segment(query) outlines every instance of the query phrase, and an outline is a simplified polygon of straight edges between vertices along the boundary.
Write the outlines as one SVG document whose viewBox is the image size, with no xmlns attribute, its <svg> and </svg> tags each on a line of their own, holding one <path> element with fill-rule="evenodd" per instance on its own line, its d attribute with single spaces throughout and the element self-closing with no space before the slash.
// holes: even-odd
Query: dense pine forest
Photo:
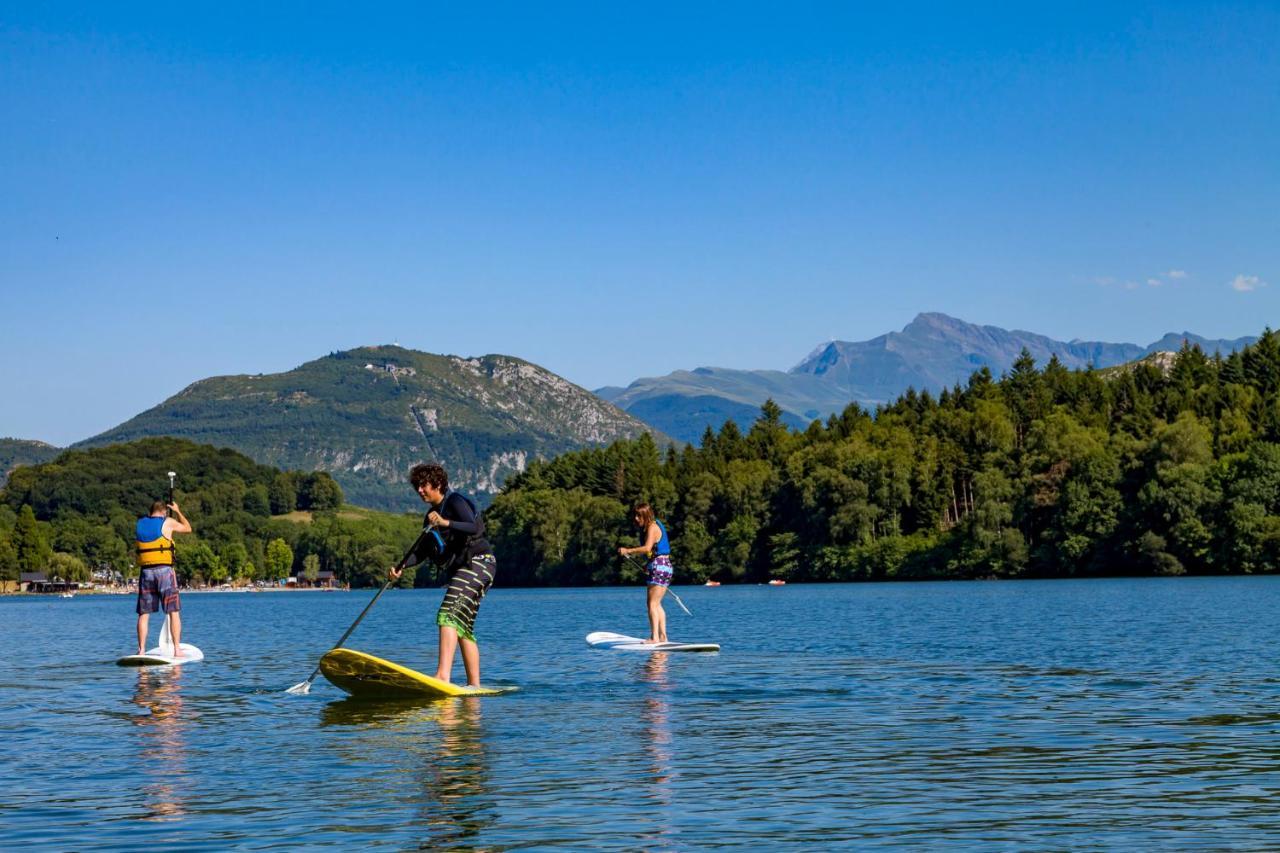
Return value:
<svg viewBox="0 0 1280 853">
<path fill-rule="evenodd" d="M 670 525 L 678 581 L 775 579 L 817 581 L 1207 574 L 1274 572 L 1280 565 L 1280 338 L 1268 329 L 1255 344 L 1224 358 L 1186 346 L 1176 355 L 1103 371 L 1069 371 L 1054 359 L 1039 368 L 1025 351 L 1009 373 L 997 380 L 985 369 L 938 395 L 911 392 L 872 413 L 855 405 L 798 433 L 782 424 L 780 408 L 770 402 L 745 434 L 732 421 L 705 433 L 699 445 L 662 451 L 646 437 L 537 462 L 509 481 L 486 515 L 504 584 L 589 584 L 639 581 L 639 570 L 616 557 L 617 544 L 635 541 L 627 507 L 646 499 Z"/>
</svg>

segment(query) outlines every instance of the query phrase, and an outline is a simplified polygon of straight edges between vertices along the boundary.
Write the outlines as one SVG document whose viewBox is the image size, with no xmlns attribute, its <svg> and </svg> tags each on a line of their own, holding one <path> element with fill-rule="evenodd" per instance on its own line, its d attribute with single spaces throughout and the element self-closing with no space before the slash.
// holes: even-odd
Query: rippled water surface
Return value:
<svg viewBox="0 0 1280 853">
<path fill-rule="evenodd" d="M 184 640 L 202 647 L 207 660 L 171 670 L 118 669 L 113 658 L 131 651 L 131 597 L 0 598 L 0 836 L 6 845 L 73 849 L 297 848 L 307 846 L 476 849 L 557 848 L 685 850 L 725 846 L 1060 848 L 1275 848 L 1280 846 L 1280 694 L 1275 643 L 1280 627 L 1280 577 L 987 583 L 677 588 L 695 617 L 668 608 L 672 639 L 722 642 L 721 654 L 641 655 L 590 649 L 582 638 L 592 630 L 644 632 L 643 590 L 494 590 L 479 620 L 485 682 L 521 687 L 502 697 L 401 704 L 358 704 L 320 678 L 309 696 L 286 695 L 366 604 L 372 593 L 186 594 Z M 436 590 L 385 594 L 347 644 L 431 672 L 434 663 Z"/>
</svg>

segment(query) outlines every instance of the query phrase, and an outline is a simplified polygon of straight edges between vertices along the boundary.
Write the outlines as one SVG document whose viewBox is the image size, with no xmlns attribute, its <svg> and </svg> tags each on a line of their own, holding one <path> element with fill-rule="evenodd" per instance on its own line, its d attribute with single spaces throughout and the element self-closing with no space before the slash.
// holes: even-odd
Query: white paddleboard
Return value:
<svg viewBox="0 0 1280 853">
<path fill-rule="evenodd" d="M 172 656 L 172 646 L 164 649 L 158 647 L 154 648 L 141 655 L 135 654 L 122 657 L 117 660 L 117 664 L 123 666 L 167 666 L 178 665 L 202 660 L 204 656 L 200 649 L 187 643 L 180 644 L 184 654 L 181 658 Z"/>
<path fill-rule="evenodd" d="M 167 614 L 160 629 L 160 645 L 141 654 L 130 655 L 119 658 L 117 664 L 123 666 L 172 666 L 201 660 L 205 657 L 200 649 L 188 643 L 181 643 L 182 657 L 175 657 L 171 636 L 168 629 Z"/>
<path fill-rule="evenodd" d="M 625 651 L 648 652 L 718 652 L 721 645 L 713 643 L 680 643 L 676 642 L 648 643 L 642 639 L 610 632 L 594 632 L 586 636 L 587 643 L 594 647 Z"/>
</svg>

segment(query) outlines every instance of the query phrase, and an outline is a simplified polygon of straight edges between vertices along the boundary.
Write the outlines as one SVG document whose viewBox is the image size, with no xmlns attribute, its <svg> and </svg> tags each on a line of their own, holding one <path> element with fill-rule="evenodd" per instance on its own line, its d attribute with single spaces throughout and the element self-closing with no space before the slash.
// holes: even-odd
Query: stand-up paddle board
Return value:
<svg viewBox="0 0 1280 853">
<path fill-rule="evenodd" d="M 713 643 L 679 643 L 675 642 L 657 643 L 648 643 L 641 639 L 610 632 L 594 632 L 586 636 L 587 643 L 594 647 L 626 651 L 649 652 L 718 652 L 721 645 Z"/>
<path fill-rule="evenodd" d="M 181 643 L 182 657 L 175 657 L 168 625 L 167 615 L 160 629 L 160 645 L 142 654 L 127 655 L 118 659 L 117 664 L 121 666 L 167 666 L 178 665 L 202 660 L 204 656 L 201 650 L 193 645 L 186 643 Z"/>
<path fill-rule="evenodd" d="M 390 698 L 423 697 L 490 696 L 512 691 L 514 687 L 495 688 L 462 686 L 443 681 L 389 661 L 358 651 L 346 648 L 336 648 L 325 654 L 319 662 L 320 671 L 334 685 L 354 696 Z"/>
</svg>

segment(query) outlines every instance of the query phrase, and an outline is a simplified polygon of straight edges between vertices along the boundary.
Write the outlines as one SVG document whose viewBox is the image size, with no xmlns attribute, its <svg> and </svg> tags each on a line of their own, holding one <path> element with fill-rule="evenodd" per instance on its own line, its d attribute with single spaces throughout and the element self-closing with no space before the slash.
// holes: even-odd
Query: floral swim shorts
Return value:
<svg viewBox="0 0 1280 853">
<path fill-rule="evenodd" d="M 657 555 L 648 564 L 648 578 L 647 585 L 656 586 L 668 587 L 672 581 L 673 569 L 669 555 Z"/>
</svg>

